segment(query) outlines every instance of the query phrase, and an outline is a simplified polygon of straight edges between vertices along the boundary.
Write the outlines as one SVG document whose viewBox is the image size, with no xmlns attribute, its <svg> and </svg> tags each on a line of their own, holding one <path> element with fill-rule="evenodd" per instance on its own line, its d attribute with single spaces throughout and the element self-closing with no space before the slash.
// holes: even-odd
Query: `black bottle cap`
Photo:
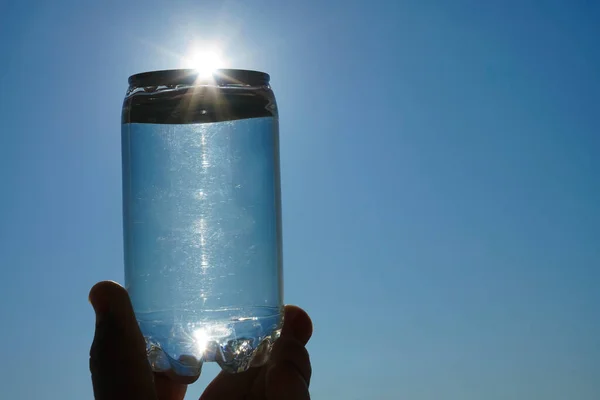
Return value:
<svg viewBox="0 0 600 400">
<path fill-rule="evenodd" d="M 269 84 L 270 76 L 266 73 L 257 71 L 233 69 L 218 69 L 214 71 L 209 79 L 199 76 L 200 74 L 195 69 L 175 69 L 173 70 L 166 70 L 145 72 L 133 75 L 129 77 L 128 82 L 131 86 L 140 87 L 168 85 L 193 84 L 199 80 L 204 81 L 209 80 L 213 81 L 218 85 L 232 85 L 261 86 Z"/>
</svg>

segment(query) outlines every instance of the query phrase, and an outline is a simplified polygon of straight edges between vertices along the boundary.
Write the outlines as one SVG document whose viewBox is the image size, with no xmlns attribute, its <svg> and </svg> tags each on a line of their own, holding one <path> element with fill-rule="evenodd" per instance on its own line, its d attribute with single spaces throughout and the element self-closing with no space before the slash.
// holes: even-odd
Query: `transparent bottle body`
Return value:
<svg viewBox="0 0 600 400">
<path fill-rule="evenodd" d="M 124 119 L 122 130 L 125 259 L 125 282 L 142 332 L 146 339 L 149 359 L 154 370 L 181 376 L 197 376 L 204 362 L 217 362 L 227 372 L 240 372 L 267 361 L 272 344 L 279 334 L 282 322 L 282 272 L 281 217 L 278 144 L 278 122 L 275 112 L 242 118 L 230 113 L 228 119 L 214 117 L 204 121 L 201 116 L 224 106 L 203 90 L 188 95 L 194 96 L 199 118 L 186 119 L 184 123 L 173 123 L 173 118 L 151 122 L 153 113 L 145 113 L 150 118 Z M 240 105 L 231 97 L 232 110 Z M 211 88 L 214 95 L 220 88 Z M 233 96 L 241 96 L 239 89 Z"/>
</svg>

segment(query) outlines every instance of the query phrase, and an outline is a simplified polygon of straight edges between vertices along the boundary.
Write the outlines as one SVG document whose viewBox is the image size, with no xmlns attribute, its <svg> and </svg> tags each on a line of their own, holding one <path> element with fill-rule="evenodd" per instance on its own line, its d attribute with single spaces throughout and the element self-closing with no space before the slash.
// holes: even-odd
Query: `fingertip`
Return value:
<svg viewBox="0 0 600 400">
<path fill-rule="evenodd" d="M 123 296 L 123 294 L 127 294 L 125 288 L 118 283 L 114 281 L 107 280 L 96 283 L 91 289 L 89 293 L 89 301 L 93 302 L 101 297 L 105 297 L 110 294 Z"/>
<path fill-rule="evenodd" d="M 88 296 L 88 300 L 96 311 L 104 311 L 109 307 L 111 300 L 121 298 L 128 295 L 123 287 L 114 281 L 103 281 L 95 284 L 91 289 Z"/>
<path fill-rule="evenodd" d="M 308 343 L 313 333 L 313 326 L 312 321 L 308 314 L 304 310 L 297 306 L 293 305 L 285 305 L 284 324 L 282 331 L 282 335 L 291 335 L 304 344 Z"/>
<path fill-rule="evenodd" d="M 100 317 L 111 311 L 118 314 L 127 315 L 133 312 L 129 296 L 125 288 L 113 281 L 103 281 L 94 285 L 89 292 L 88 299 L 94 309 L 97 317 Z"/>
</svg>

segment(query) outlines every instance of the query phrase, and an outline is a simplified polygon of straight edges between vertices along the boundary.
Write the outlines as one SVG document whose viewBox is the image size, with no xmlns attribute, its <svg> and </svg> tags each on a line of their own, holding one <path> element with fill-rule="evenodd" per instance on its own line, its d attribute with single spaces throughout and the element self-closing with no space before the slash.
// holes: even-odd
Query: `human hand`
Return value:
<svg viewBox="0 0 600 400">
<path fill-rule="evenodd" d="M 197 377 L 185 383 L 174 382 L 165 375 L 153 373 L 147 360 L 145 341 L 139 329 L 127 291 L 115 282 L 100 282 L 91 289 L 89 298 L 96 313 L 96 332 L 90 352 L 90 365 L 95 400 L 183 400 L 187 387 L 187 383 L 192 383 Z M 244 373 L 230 374 L 222 371 L 210 384 L 202 395 L 200 400 L 310 400 L 308 388 L 311 375 L 311 367 L 308 353 L 305 346 L 312 334 L 312 324 L 308 315 L 300 308 L 286 305 L 284 323 L 281 336 L 275 343 L 269 360 L 264 366 L 250 369 Z"/>
</svg>

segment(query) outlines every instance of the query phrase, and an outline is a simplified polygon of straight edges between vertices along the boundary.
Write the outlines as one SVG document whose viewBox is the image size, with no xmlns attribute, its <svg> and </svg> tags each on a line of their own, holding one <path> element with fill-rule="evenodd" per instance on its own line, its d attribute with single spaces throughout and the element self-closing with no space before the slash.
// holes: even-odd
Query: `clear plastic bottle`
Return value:
<svg viewBox="0 0 600 400">
<path fill-rule="evenodd" d="M 123 105 L 122 122 L 125 270 L 126 283 L 140 327 L 146 339 L 149 359 L 154 370 L 185 377 L 198 376 L 203 362 L 215 361 L 227 372 L 240 372 L 266 361 L 273 342 L 279 335 L 283 316 L 282 284 L 281 212 L 277 107 L 267 74 L 253 71 L 217 70 L 210 79 L 201 79 L 194 70 L 171 70 L 138 74 L 129 78 L 129 88 Z"/>
</svg>

